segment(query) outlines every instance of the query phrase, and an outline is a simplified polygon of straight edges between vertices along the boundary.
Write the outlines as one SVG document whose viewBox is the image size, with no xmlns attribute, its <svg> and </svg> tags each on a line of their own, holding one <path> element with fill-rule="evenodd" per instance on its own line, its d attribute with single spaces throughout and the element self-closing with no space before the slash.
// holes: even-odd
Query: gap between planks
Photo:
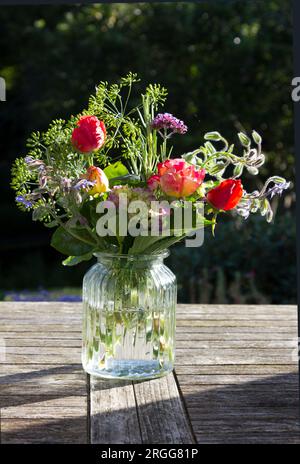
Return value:
<svg viewBox="0 0 300 464">
<path fill-rule="evenodd" d="M 186 414 L 185 408 L 182 402 L 173 373 L 159 379 L 139 382 L 104 381 L 91 377 L 91 392 L 90 396 L 91 412 L 91 443 L 103 444 L 112 443 L 117 444 L 138 443 L 161 444 L 194 444 L 194 440 L 189 421 Z"/>
</svg>

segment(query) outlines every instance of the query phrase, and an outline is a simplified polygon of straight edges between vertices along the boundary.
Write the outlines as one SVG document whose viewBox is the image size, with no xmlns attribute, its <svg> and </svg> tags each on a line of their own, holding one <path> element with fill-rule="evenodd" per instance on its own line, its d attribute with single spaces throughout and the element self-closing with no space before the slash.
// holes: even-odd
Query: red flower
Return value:
<svg viewBox="0 0 300 464">
<path fill-rule="evenodd" d="M 154 190 L 158 187 L 160 182 L 160 178 L 159 176 L 154 174 L 149 179 L 148 177 L 147 183 L 150 190 Z"/>
<path fill-rule="evenodd" d="M 104 123 L 95 116 L 82 116 L 77 123 L 77 127 L 73 131 L 71 140 L 74 147 L 80 151 L 84 153 L 88 153 L 92 151 L 100 149 L 103 145 L 105 141 L 106 135 L 106 129 Z"/>
<path fill-rule="evenodd" d="M 205 176 L 205 169 L 198 170 L 192 165 L 189 164 L 182 159 L 178 158 L 179 159 L 169 159 L 162 163 L 158 163 L 158 174 L 152 175 L 147 182 L 150 189 L 153 190 L 160 186 L 163 192 L 169 196 L 177 198 L 183 198 L 192 195 L 202 183 Z"/>
<path fill-rule="evenodd" d="M 210 190 L 207 194 L 207 199 L 210 204 L 217 209 L 226 211 L 234 208 L 239 202 L 243 194 L 243 188 L 240 180 L 231 179 L 227 179 L 219 184 L 218 186 Z"/>
</svg>

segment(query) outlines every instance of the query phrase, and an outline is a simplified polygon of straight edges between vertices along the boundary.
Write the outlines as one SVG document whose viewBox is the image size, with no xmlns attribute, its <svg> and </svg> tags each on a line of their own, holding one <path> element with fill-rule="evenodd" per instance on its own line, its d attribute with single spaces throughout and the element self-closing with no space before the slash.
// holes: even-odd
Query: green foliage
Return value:
<svg viewBox="0 0 300 464">
<path fill-rule="evenodd" d="M 126 176 L 128 173 L 128 169 L 119 161 L 117 161 L 117 162 L 108 166 L 104 169 L 104 171 L 106 175 L 109 180 L 115 178 L 123 176 Z"/>
<path fill-rule="evenodd" d="M 178 300 L 182 302 L 191 302 L 192 291 L 189 286 L 190 281 L 196 294 L 194 302 L 205 303 L 225 303 L 224 299 L 217 298 L 215 293 L 218 285 L 222 285 L 218 280 L 219 269 L 222 269 L 227 303 L 243 303 L 239 300 L 243 295 L 248 303 L 260 303 L 267 302 L 275 304 L 296 304 L 296 270 L 295 240 L 296 228 L 294 215 L 287 213 L 280 216 L 276 216 L 274 224 L 269 225 L 259 216 L 251 216 L 246 222 L 242 221 L 235 222 L 227 220 L 221 225 L 217 225 L 214 238 L 206 231 L 204 242 L 200 248 L 187 248 L 182 245 L 175 246 L 172 251 L 167 263 L 176 273 L 179 286 Z M 205 296 L 209 292 L 211 296 Z M 260 294 L 255 296 L 255 292 Z"/>
<path fill-rule="evenodd" d="M 34 174 L 29 171 L 25 162 L 24 158 L 17 158 L 13 164 L 11 172 L 12 177 L 11 186 L 17 193 L 21 195 L 27 193 L 28 191 L 27 183 L 32 179 L 36 177 Z M 23 205 L 20 209 L 24 209 Z"/>
<path fill-rule="evenodd" d="M 65 266 L 74 266 L 84 261 L 88 261 L 92 258 L 93 254 L 92 252 L 89 252 L 85 254 L 80 256 L 70 256 L 63 261 L 62 264 Z"/>
<path fill-rule="evenodd" d="M 64 227 L 58 227 L 52 236 L 51 242 L 51 246 L 61 253 L 67 255 L 74 256 L 78 257 L 86 254 L 90 252 L 95 248 L 95 244 L 91 243 L 91 238 L 85 230 L 74 230 L 72 229 L 67 231 Z"/>
<path fill-rule="evenodd" d="M 268 161 L 260 171 L 266 179 L 272 171 L 283 172 L 288 179 L 294 179 L 293 105 L 289 92 L 292 69 L 292 47 L 291 4 L 290 0 L 267 0 L 260 2 L 234 0 L 193 3 L 64 5 L 36 7 L 2 7 L 0 11 L 1 30 L 0 37 L 1 58 L 0 75 L 5 77 L 8 91 L 7 103 L 0 105 L 1 127 L 0 145 L 2 164 L 1 173 L 1 212 L 12 226 L 2 239 L 3 265 L 1 269 L 1 283 L 7 288 L 42 284 L 52 286 L 65 284 L 80 285 L 84 263 L 77 269 L 59 268 L 55 256 L 47 246 L 48 232 L 12 207 L 13 198 L 8 186 L 9 171 L 12 162 L 23 149 L 28 134 L 36 128 L 43 132 L 51 119 L 76 115 L 86 103 L 87 98 L 100 80 L 115 81 L 132 69 L 136 70 L 143 81 L 158 81 L 170 89 L 168 109 L 189 124 L 189 138 L 176 138 L 174 156 L 189 151 L 198 141 L 200 136 L 216 127 L 227 137 L 238 131 L 250 133 L 254 119 L 258 133 L 264 134 L 264 146 Z M 260 275 L 259 284 L 271 302 L 295 301 L 294 263 L 290 258 L 295 250 L 295 230 L 291 221 L 280 220 L 286 209 L 293 211 L 295 195 L 291 191 L 277 213 L 275 226 L 263 229 L 274 232 L 279 226 L 281 238 L 264 240 L 265 234 L 257 238 L 247 257 L 259 257 L 262 250 L 265 275 Z M 213 254 L 214 265 L 225 266 L 227 253 L 236 258 L 236 267 L 245 264 L 244 251 L 249 242 L 241 242 L 236 232 L 234 242 L 225 224 L 223 228 L 216 228 L 216 239 L 224 233 L 225 246 L 218 246 Z M 252 181 L 246 170 L 246 184 L 248 191 L 257 188 L 257 180 Z M 196 256 L 193 252 L 187 260 L 184 268 L 189 269 Z M 280 271 L 276 280 L 270 278 L 271 268 Z M 226 270 L 227 285 L 233 278 L 233 273 Z M 179 259 L 174 268 L 177 274 L 183 266 Z M 120 153 L 120 141 L 116 140 L 116 158 Z M 25 193 L 26 187 L 20 183 L 15 188 Z M 276 251 L 285 238 L 283 253 Z M 233 43 L 235 36 L 240 38 L 240 44 Z M 236 250 L 226 248 L 235 243 Z M 207 253 L 211 252 L 210 243 L 207 243 Z M 10 273 L 5 265 L 9 259 Z M 20 242 L 20 228 L 24 236 Z M 25 273 L 29 265 L 32 273 Z M 263 247 L 258 247 L 263 238 Z M 24 243 L 27 248 L 18 248 Z M 100 160 L 104 164 L 110 160 Z"/>
</svg>

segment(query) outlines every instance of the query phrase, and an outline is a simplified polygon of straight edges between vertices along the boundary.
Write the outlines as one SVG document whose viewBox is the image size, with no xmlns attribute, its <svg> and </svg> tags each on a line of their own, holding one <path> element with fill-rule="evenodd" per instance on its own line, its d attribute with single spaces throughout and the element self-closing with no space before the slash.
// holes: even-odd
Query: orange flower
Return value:
<svg viewBox="0 0 300 464">
<path fill-rule="evenodd" d="M 95 194 L 107 192 L 109 189 L 109 183 L 108 179 L 106 175 L 99 167 L 91 166 L 87 169 L 87 175 L 86 173 L 83 177 L 90 181 L 94 181 L 95 183 L 93 187 L 89 190 L 89 194 L 91 195 L 95 195 Z"/>
</svg>

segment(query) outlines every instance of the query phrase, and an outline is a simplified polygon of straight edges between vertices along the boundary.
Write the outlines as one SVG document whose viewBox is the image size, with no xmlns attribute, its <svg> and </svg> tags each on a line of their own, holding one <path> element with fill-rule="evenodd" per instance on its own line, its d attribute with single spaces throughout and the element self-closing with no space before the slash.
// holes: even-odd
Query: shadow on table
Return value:
<svg viewBox="0 0 300 464">
<path fill-rule="evenodd" d="M 193 426 L 194 435 L 199 443 L 300 443 L 298 388 L 298 373 L 286 373 L 253 381 L 219 386 L 190 384 L 188 390 L 185 387 L 184 402 Z M 90 441 L 89 430 L 90 421 L 86 399 L 88 394 L 85 377 L 80 365 L 65 365 L 56 367 L 0 377 L 0 404 L 2 410 L 2 443 L 85 443 Z M 172 398 L 123 409 L 107 410 L 93 418 L 105 427 L 110 426 L 109 437 L 113 437 L 111 443 L 126 443 L 126 439 L 136 443 L 144 442 L 153 444 L 180 443 L 169 441 L 173 438 L 162 433 L 148 441 L 143 424 L 144 418 L 149 417 L 154 409 L 166 420 L 177 421 L 173 414 L 174 404 Z M 100 382 L 92 387 L 99 391 L 106 390 L 108 396 L 114 386 L 131 385 L 131 382 Z M 132 441 L 132 433 L 125 433 L 134 423 L 138 424 L 135 430 L 136 441 Z M 46 401 L 53 401 L 52 406 L 46 411 L 42 409 Z M 66 397 L 74 397 L 74 405 L 68 398 L 68 404 L 63 404 Z M 68 374 L 77 374 L 71 379 L 68 383 Z M 47 376 L 51 376 L 51 381 L 47 381 Z M 120 439 L 120 430 L 123 435 Z"/>
</svg>

